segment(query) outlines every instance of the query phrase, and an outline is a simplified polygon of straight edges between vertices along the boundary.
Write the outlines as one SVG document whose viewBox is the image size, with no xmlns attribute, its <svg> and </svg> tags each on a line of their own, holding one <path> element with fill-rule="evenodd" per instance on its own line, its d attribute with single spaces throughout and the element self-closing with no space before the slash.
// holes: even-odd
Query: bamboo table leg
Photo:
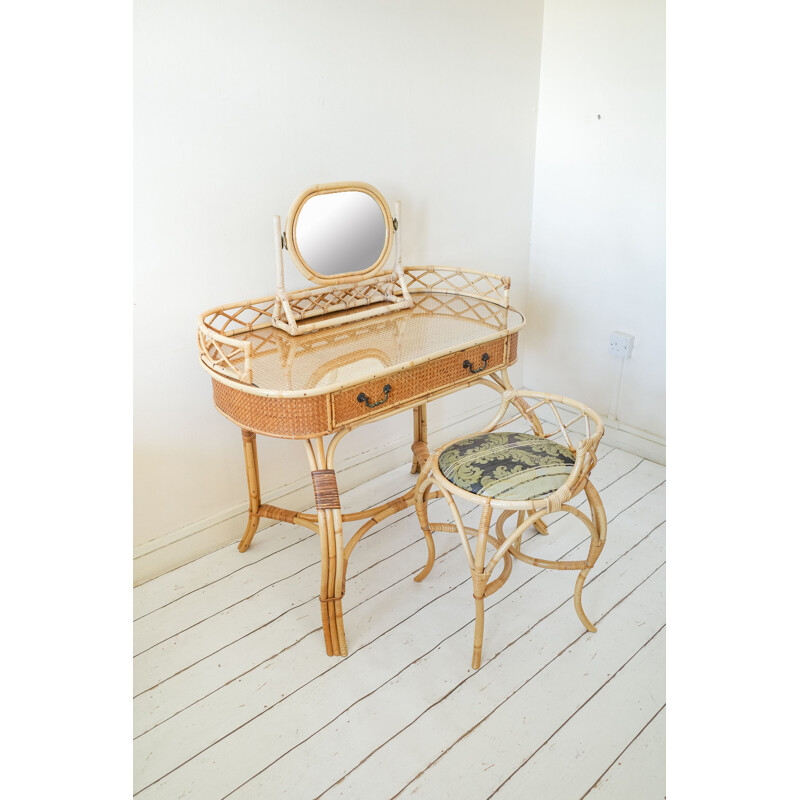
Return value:
<svg viewBox="0 0 800 800">
<path fill-rule="evenodd" d="M 259 522 L 260 496 L 260 485 L 256 443 L 256 434 L 252 431 L 243 428 L 242 432 L 249 497 L 249 509 L 247 527 L 238 547 L 240 552 L 245 552 L 249 547 L 257 528 Z"/>
<path fill-rule="evenodd" d="M 320 604 L 323 631 L 327 655 L 344 656 L 348 655 L 343 618 L 342 598 L 344 594 L 347 562 L 354 547 L 367 531 L 391 515 L 414 504 L 414 488 L 401 496 L 378 506 L 347 514 L 342 513 L 333 461 L 336 446 L 349 429 L 341 429 L 331 440 L 326 451 L 322 436 L 305 441 L 317 509 L 316 522 L 312 514 L 302 513 L 260 503 L 260 485 L 255 432 L 243 428 L 242 432 L 249 496 L 249 509 L 247 527 L 238 548 L 244 553 L 251 543 L 261 517 L 303 526 L 319 534 L 321 563 Z M 425 406 L 421 405 L 415 413 L 415 445 L 424 445 L 414 449 L 416 466 L 427 457 Z M 343 522 L 367 520 L 352 537 L 345 549 L 344 544 Z"/>
<path fill-rule="evenodd" d="M 414 443 L 421 442 L 427 444 L 427 429 L 426 404 L 421 404 L 413 409 L 414 421 Z M 416 453 L 412 461 L 411 472 L 413 474 L 417 473 L 422 468 Z"/>
<path fill-rule="evenodd" d="M 328 655 L 348 655 L 343 624 L 342 597 L 344 592 L 345 566 L 343 539 L 343 521 L 334 469 L 326 469 L 327 462 L 332 459 L 337 437 L 331 444 L 326 455 L 322 437 L 306 441 L 317 508 L 317 525 L 313 524 L 307 516 L 261 503 L 260 483 L 255 432 L 242 428 L 242 433 L 249 498 L 248 520 L 246 529 L 238 547 L 240 552 L 245 552 L 251 544 L 261 516 L 303 525 L 318 532 L 320 539 L 321 561 L 321 580 L 320 597 L 323 631 Z"/>
<path fill-rule="evenodd" d="M 345 566 L 342 513 L 335 472 L 332 468 L 333 454 L 341 433 L 330 442 L 327 455 L 321 437 L 306 441 L 317 510 L 321 552 L 321 571 L 320 600 L 323 631 L 328 655 L 347 656 L 347 649 L 343 620 L 342 598 L 344 593 Z"/>
</svg>

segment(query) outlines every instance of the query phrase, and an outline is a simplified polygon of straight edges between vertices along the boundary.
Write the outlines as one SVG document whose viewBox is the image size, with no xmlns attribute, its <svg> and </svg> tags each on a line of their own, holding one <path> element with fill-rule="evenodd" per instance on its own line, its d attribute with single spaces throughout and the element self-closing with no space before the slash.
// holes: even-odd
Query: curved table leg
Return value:
<svg viewBox="0 0 800 800">
<path fill-rule="evenodd" d="M 249 509 L 247 526 L 238 548 L 244 553 L 251 544 L 261 517 L 298 524 L 318 533 L 320 540 L 321 576 L 320 581 L 320 601 L 322 625 L 327 655 L 345 657 L 348 653 L 344 627 L 342 600 L 345 588 L 347 562 L 353 548 L 367 531 L 389 516 L 414 504 L 414 488 L 399 497 L 375 507 L 343 515 L 333 463 L 335 450 L 342 437 L 350 431 L 348 427 L 338 431 L 329 442 L 326 450 L 323 437 L 316 437 L 305 440 L 317 511 L 316 523 L 311 514 L 300 513 L 261 503 L 260 486 L 255 433 L 247 428 L 242 431 L 249 496 Z M 425 403 L 414 409 L 414 467 L 417 472 L 428 455 L 425 412 Z M 354 535 L 345 549 L 344 542 L 343 522 L 369 518 Z M 425 491 L 425 501 L 439 495 L 429 489 Z M 432 565 L 433 551 L 429 540 L 429 557 L 428 572 Z"/>
<path fill-rule="evenodd" d="M 317 526 L 313 525 L 307 517 L 279 508 L 261 504 L 260 483 L 255 432 L 242 428 L 242 433 L 249 498 L 248 520 L 246 529 L 238 547 L 240 552 L 245 552 L 250 546 L 262 516 L 302 524 L 312 529 L 317 529 L 320 537 L 321 569 L 320 599 L 323 631 L 328 655 L 347 655 L 341 599 L 343 594 L 345 565 L 343 541 L 342 516 L 334 471 L 326 468 L 326 457 L 322 438 L 306 440 L 317 509 Z M 332 441 L 328 456 L 332 458 L 334 445 Z"/>
<path fill-rule="evenodd" d="M 244 552 L 248 549 L 256 531 L 259 522 L 260 494 L 260 486 L 256 442 L 256 434 L 252 431 L 243 428 L 242 432 L 249 497 L 249 509 L 247 526 L 238 548 L 240 552 Z"/>
</svg>

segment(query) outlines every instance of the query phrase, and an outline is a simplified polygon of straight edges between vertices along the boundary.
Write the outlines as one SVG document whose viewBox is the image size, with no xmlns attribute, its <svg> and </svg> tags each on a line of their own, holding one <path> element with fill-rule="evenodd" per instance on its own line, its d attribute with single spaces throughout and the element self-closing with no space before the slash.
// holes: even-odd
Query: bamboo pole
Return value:
<svg viewBox="0 0 800 800">
<path fill-rule="evenodd" d="M 279 215 L 273 216 L 273 227 L 275 254 L 276 270 L 276 280 L 277 296 L 281 297 L 285 297 L 285 281 L 283 255 L 283 243 L 282 236 L 281 219 Z"/>
<path fill-rule="evenodd" d="M 336 565 L 336 544 L 335 533 L 332 516 L 329 509 L 319 508 L 319 502 L 317 502 L 321 530 L 325 532 L 325 539 L 327 550 L 327 556 L 326 561 L 327 571 L 324 577 L 325 594 L 324 601 L 330 629 L 334 655 L 341 655 L 338 632 L 335 614 Z M 317 471 L 326 469 L 326 464 L 324 444 L 322 437 L 317 437 L 311 440 Z"/>
<path fill-rule="evenodd" d="M 425 445 L 425 451 L 427 451 L 427 421 L 426 404 L 422 404 L 414 407 L 413 412 L 413 420 L 414 442 L 412 446 L 412 452 L 416 444 L 421 444 Z M 414 452 L 411 469 L 412 474 L 418 473 L 422 465 L 416 452 Z"/>
<path fill-rule="evenodd" d="M 256 436 L 254 432 L 242 428 L 242 433 L 249 498 L 249 505 L 248 520 L 245 532 L 238 546 L 239 552 L 244 552 L 249 548 L 257 528 L 259 520 L 260 498 L 260 487 L 259 470 L 257 456 Z"/>
<path fill-rule="evenodd" d="M 472 570 L 473 584 L 473 596 L 475 600 L 476 618 L 474 637 L 472 668 L 476 669 L 480 668 L 484 625 L 484 599 L 486 587 L 486 575 L 484 571 L 484 565 L 488 533 L 491 524 L 492 510 L 491 499 L 487 497 L 482 510 L 478 531 L 474 560 L 474 566 Z"/>
<path fill-rule="evenodd" d="M 413 579 L 417 582 L 421 582 L 432 570 L 435 560 L 435 545 L 427 513 L 427 505 L 432 484 L 423 468 L 414 491 L 414 497 L 415 509 L 423 535 L 425 539 L 427 548 L 427 560 L 425 566 Z"/>
<path fill-rule="evenodd" d="M 320 601 L 323 632 L 326 647 L 326 651 L 329 656 L 338 655 L 338 635 L 336 638 L 334 647 L 334 638 L 332 634 L 335 629 L 331 624 L 328 599 L 329 595 L 329 540 L 327 524 L 324 510 L 318 509 L 318 522 L 320 545 L 321 568 L 320 589 Z M 311 440 L 305 440 L 307 454 L 310 468 L 313 473 L 318 469 L 317 455 Z"/>
<path fill-rule="evenodd" d="M 318 462 L 322 468 L 331 473 L 336 495 L 325 509 L 326 519 L 328 526 L 328 537 L 330 552 L 328 585 L 329 597 L 328 604 L 332 619 L 332 634 L 338 642 L 338 655 L 347 656 L 347 649 L 343 619 L 342 599 L 344 592 L 346 561 L 343 536 L 343 522 L 338 490 L 335 486 L 334 457 L 337 446 L 349 429 L 344 428 L 336 433 L 329 443 L 326 451 L 321 437 L 315 441 Z"/>
</svg>

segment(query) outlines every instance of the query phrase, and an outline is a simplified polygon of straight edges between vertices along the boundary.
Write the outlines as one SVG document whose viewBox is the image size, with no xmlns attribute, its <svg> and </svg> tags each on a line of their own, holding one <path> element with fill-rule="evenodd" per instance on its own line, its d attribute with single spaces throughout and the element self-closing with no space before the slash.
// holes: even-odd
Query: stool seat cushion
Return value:
<svg viewBox="0 0 800 800">
<path fill-rule="evenodd" d="M 540 498 L 556 490 L 565 483 L 575 463 L 575 456 L 568 448 L 550 440 L 530 434 L 509 432 L 494 432 L 469 436 L 446 447 L 439 456 L 438 465 L 445 478 L 458 487 L 477 495 L 512 501 L 525 501 Z"/>
</svg>

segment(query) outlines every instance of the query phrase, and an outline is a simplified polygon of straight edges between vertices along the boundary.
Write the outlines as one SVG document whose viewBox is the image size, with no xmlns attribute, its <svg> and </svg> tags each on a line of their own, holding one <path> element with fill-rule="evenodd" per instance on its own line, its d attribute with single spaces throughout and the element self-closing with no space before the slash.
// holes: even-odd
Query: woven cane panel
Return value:
<svg viewBox="0 0 800 800">
<path fill-rule="evenodd" d="M 293 391 L 324 391 L 326 387 L 339 388 L 344 385 L 353 385 L 363 378 L 427 359 L 439 352 L 467 348 L 478 340 L 503 336 L 511 329 L 520 327 L 524 319 L 518 312 L 484 300 L 439 293 L 413 294 L 414 308 L 394 312 L 379 318 L 367 319 L 294 337 L 280 329 L 269 328 L 233 334 L 233 338 L 240 338 L 252 344 L 252 384 L 271 393 Z"/>
<path fill-rule="evenodd" d="M 212 379 L 214 402 L 219 411 L 242 427 L 256 432 L 281 438 L 304 438 L 320 435 L 329 432 L 327 408 L 327 395 L 283 399 L 250 394 L 231 387 Z"/>
<path fill-rule="evenodd" d="M 509 346 L 508 365 L 514 364 L 516 362 L 518 353 L 518 334 L 514 332 L 509 338 Z"/>
<path fill-rule="evenodd" d="M 487 374 L 504 365 L 504 352 L 505 338 L 485 344 L 476 346 L 412 368 L 406 369 L 388 377 L 371 380 L 333 394 L 333 406 L 334 422 L 336 426 L 365 416 L 371 413 L 378 413 L 404 402 L 425 395 L 454 384 L 474 378 L 477 374 L 464 367 L 464 361 L 469 360 L 475 369 Z M 371 409 L 365 402 L 359 402 L 357 398 L 362 392 L 372 404 L 386 398 L 385 402 Z M 489 359 L 484 370 L 483 353 L 488 353 Z M 391 390 L 387 396 L 383 389 L 387 384 L 391 386 Z"/>
</svg>

